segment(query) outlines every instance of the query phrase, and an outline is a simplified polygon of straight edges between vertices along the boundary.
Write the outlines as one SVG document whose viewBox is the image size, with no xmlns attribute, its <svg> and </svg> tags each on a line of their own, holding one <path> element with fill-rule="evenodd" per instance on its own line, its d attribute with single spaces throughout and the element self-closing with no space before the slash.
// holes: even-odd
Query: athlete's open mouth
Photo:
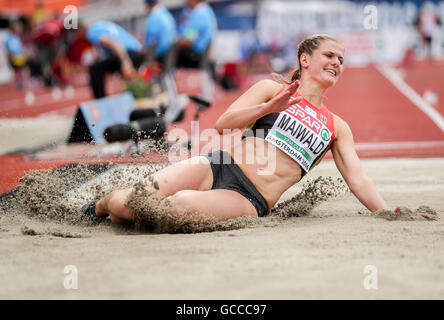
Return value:
<svg viewBox="0 0 444 320">
<path fill-rule="evenodd" d="M 333 75 L 335 78 L 336 76 L 336 71 L 332 69 L 323 69 Z"/>
</svg>

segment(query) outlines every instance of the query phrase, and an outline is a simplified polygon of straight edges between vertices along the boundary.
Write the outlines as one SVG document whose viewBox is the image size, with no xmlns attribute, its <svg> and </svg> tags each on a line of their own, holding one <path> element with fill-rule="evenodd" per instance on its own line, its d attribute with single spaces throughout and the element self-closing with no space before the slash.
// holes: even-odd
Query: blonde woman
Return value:
<svg viewBox="0 0 444 320">
<path fill-rule="evenodd" d="M 371 211 L 388 208 L 369 177 L 365 174 L 355 151 L 352 133 L 346 122 L 328 110 L 324 104 L 324 99 L 327 89 L 334 86 L 343 72 L 344 48 L 334 37 L 322 34 L 308 37 L 298 45 L 298 67 L 289 81 L 262 80 L 251 87 L 229 106 L 217 121 L 215 127 L 221 134 L 225 129 L 248 128 L 242 139 L 227 150 L 221 150 L 182 161 L 169 166 L 152 175 L 156 182 L 155 189 L 148 180 L 145 188 L 155 192 L 159 200 L 170 200 L 167 209 L 171 214 L 199 214 L 220 220 L 244 216 L 266 216 L 288 188 L 299 182 L 304 175 L 318 164 L 328 150 L 332 151 L 336 166 L 352 192 L 363 205 Z M 134 217 L 129 207 L 125 205 L 127 197 L 134 190 L 127 189 L 113 191 L 96 203 L 83 206 L 84 213 L 99 217 L 109 216 L 114 223 L 133 221 Z"/>
</svg>

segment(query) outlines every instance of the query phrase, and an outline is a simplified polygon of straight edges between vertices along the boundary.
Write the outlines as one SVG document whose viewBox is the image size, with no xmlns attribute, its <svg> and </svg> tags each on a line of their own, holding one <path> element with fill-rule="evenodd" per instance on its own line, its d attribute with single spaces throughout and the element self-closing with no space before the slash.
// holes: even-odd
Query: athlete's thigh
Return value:
<svg viewBox="0 0 444 320">
<path fill-rule="evenodd" d="M 213 182 L 213 176 L 209 160 L 206 157 L 200 156 L 187 159 L 171 165 L 156 172 L 152 175 L 153 182 L 158 190 L 159 197 L 162 198 L 172 195 L 182 190 L 207 190 L 211 189 Z M 149 187 L 151 182 L 147 182 Z"/>
<path fill-rule="evenodd" d="M 231 190 L 215 189 L 216 190 L 200 191 L 188 190 L 179 192 L 169 198 L 168 198 L 176 211 L 183 212 L 192 212 L 196 211 L 204 215 L 216 218 L 219 220 L 225 220 L 242 216 L 257 216 L 257 212 L 256 209 L 248 199 L 236 192 Z"/>
</svg>

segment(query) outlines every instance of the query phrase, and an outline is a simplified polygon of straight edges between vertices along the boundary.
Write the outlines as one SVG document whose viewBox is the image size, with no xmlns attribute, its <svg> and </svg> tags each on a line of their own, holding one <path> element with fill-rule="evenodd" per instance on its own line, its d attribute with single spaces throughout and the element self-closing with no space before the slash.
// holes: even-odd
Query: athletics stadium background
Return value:
<svg viewBox="0 0 444 320">
<path fill-rule="evenodd" d="M 287 72 L 296 62 L 296 46 L 305 36 L 315 33 L 328 33 L 337 37 L 346 48 L 346 70 L 336 87 L 327 93 L 327 105 L 351 125 L 359 157 L 427 157 L 444 155 L 444 86 L 441 81 L 444 69 L 443 52 L 444 36 L 442 24 L 434 30 L 431 46 L 431 56 L 425 55 L 415 21 L 422 9 L 430 7 L 442 22 L 444 18 L 444 1 L 263 1 L 209 1 L 217 16 L 219 32 L 212 46 L 211 55 L 220 74 L 234 66 L 239 87 L 229 91 L 216 85 L 212 106 L 201 114 L 199 129 L 210 128 L 230 103 L 255 81 L 268 77 L 272 71 Z M 36 85 L 21 91 L 14 86 L 12 72 L 7 63 L 3 47 L 0 47 L 0 115 L 2 134 L 9 130 L 8 124 L 17 123 L 21 131 L 37 130 L 32 126 L 45 121 L 45 117 L 57 117 L 65 119 L 61 131 L 69 133 L 73 118 L 80 104 L 93 100 L 84 73 L 73 76 L 69 85 L 48 87 Z M 65 136 L 49 137 L 36 141 L 31 134 L 30 138 L 14 140 L 7 135 L 2 136 L 0 163 L 1 171 L 0 192 L 7 192 L 15 187 L 25 170 L 56 167 L 75 162 L 105 162 L 122 154 L 121 150 L 104 145 L 67 145 Z M 136 35 L 141 36 L 146 15 L 142 0 L 77 1 L 43 1 L 44 10 L 53 14 L 63 14 L 63 7 L 74 3 L 79 9 L 79 16 L 87 22 L 105 19 L 115 21 Z M 37 1 L 26 0 L 16 1 L 0 0 L 0 26 L 5 27 L 9 19 L 29 19 L 34 12 Z M 194 71 L 178 70 L 176 74 L 179 93 L 199 93 L 199 79 Z M 377 8 L 377 23 L 370 28 L 364 24 L 368 4 Z M 185 1 L 161 1 L 179 18 Z M 112 94 L 120 94 L 124 88 L 119 77 L 112 77 L 108 82 Z M 194 113 L 190 111 L 177 126 L 189 132 Z M 6 31 L 4 27 L 0 32 L 0 39 L 4 38 Z M 253 47 L 256 54 L 251 56 Z"/>
</svg>

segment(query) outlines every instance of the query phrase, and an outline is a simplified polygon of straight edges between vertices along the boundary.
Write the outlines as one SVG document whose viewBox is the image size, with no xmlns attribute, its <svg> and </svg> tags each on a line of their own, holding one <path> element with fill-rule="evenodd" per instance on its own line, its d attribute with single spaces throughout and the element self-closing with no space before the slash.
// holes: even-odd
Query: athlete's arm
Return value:
<svg viewBox="0 0 444 320">
<path fill-rule="evenodd" d="M 100 44 L 104 47 L 109 49 L 120 59 L 121 63 L 121 70 L 123 75 L 126 79 L 130 79 L 134 77 L 136 73 L 136 71 L 132 62 L 128 55 L 126 50 L 121 44 L 121 43 L 110 38 L 106 37 L 102 37 L 100 40 Z"/>
<path fill-rule="evenodd" d="M 352 192 L 363 205 L 373 212 L 379 209 L 387 209 L 387 205 L 380 195 L 372 181 L 364 172 L 354 147 L 354 143 L 352 133 L 347 123 L 338 117 L 334 115 L 336 138 L 333 142 L 331 150 L 332 151 L 335 163 L 342 176 Z"/>
<path fill-rule="evenodd" d="M 250 125 L 263 116 L 270 113 L 283 111 L 290 106 L 289 98 L 295 93 L 299 85 L 298 81 L 290 85 L 280 94 L 276 96 L 276 95 L 282 87 L 282 85 L 272 80 L 262 80 L 252 86 L 234 102 L 232 103 L 216 122 L 215 127 L 219 133 L 223 133 L 223 129 L 241 129 Z M 291 102 L 291 104 L 299 102 L 296 100 Z M 298 97 L 300 101 L 303 97 Z"/>
</svg>

